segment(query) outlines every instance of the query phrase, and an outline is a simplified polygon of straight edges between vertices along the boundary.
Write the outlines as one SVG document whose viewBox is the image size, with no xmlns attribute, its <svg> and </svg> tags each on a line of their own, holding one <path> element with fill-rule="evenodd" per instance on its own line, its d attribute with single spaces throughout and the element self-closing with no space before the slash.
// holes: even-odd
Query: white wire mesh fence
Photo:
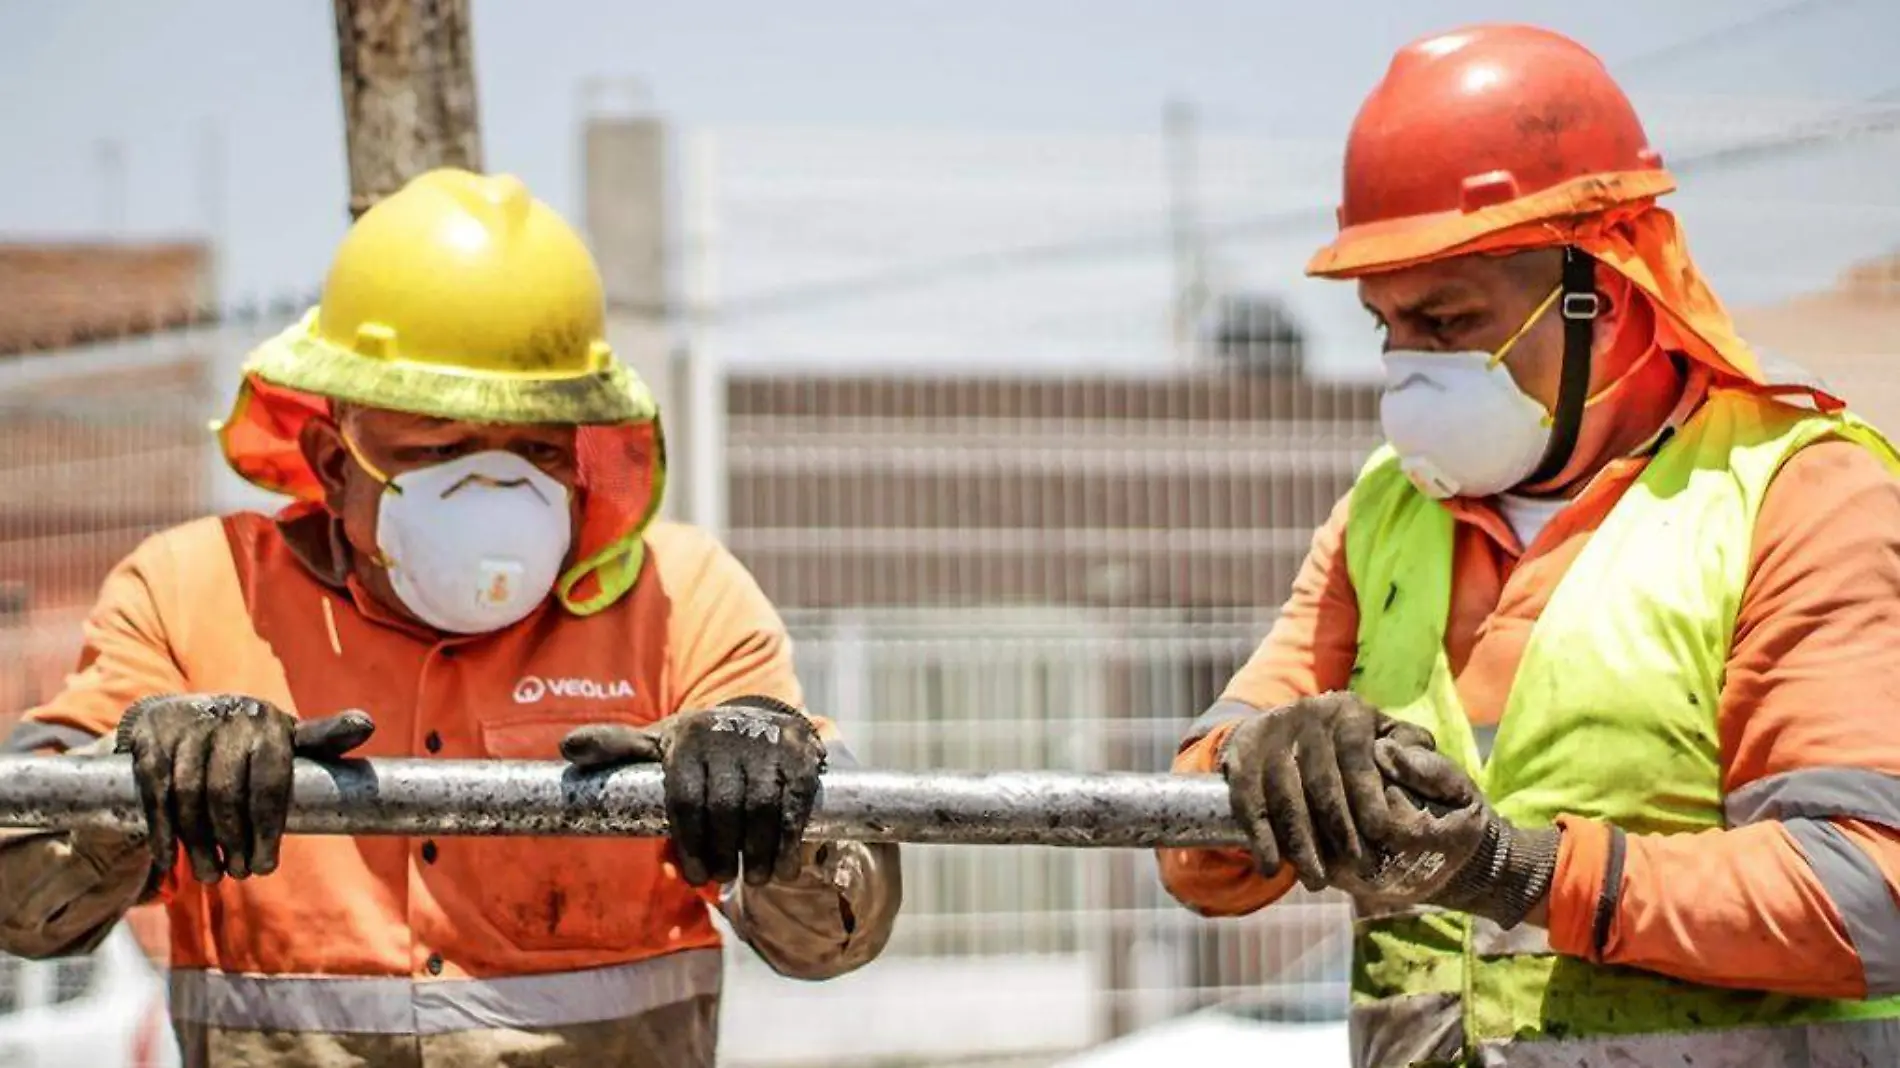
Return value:
<svg viewBox="0 0 1900 1068">
<path fill-rule="evenodd" d="M 1282 375 L 1211 371 L 1140 376 L 735 376 L 728 385 L 728 541 L 788 614 L 810 703 L 835 718 L 861 760 L 891 768 L 1165 770 L 1190 719 L 1214 700 L 1263 635 L 1310 538 L 1378 438 L 1373 390 Z M 1209 923 L 1170 900 L 1147 853 L 913 848 L 906 855 L 906 911 L 891 949 L 860 979 L 797 995 L 803 1018 L 838 1020 L 850 1043 L 869 1043 L 858 1021 L 868 998 L 904 1022 L 860 1054 L 918 1059 L 1015 1055 L 1051 1058 L 1207 1005 L 1245 998 L 1267 1019 L 1343 1018 L 1346 974 L 1343 903 L 1302 895 L 1244 921 Z M 783 1002 L 743 953 L 735 957 L 735 996 L 726 1033 L 735 1063 L 770 1063 L 748 1040 Z"/>
<path fill-rule="evenodd" d="M 894 1022 L 880 1048 L 850 1051 L 916 1059 L 1042 1054 L 1078 1049 L 1189 1010 L 1232 999 L 1263 1003 L 1286 1019 L 1345 1006 L 1344 904 L 1304 895 L 1242 922 L 1213 924 L 1182 909 L 1161 890 L 1150 854 L 1120 851 L 908 847 L 905 914 L 886 956 L 857 981 L 799 995 L 803 1017 L 856 1021 L 870 1003 L 888 1006 Z M 1183 709 L 1217 689 L 1258 640 L 1255 618 L 1223 612 L 1197 621 L 1170 610 L 992 609 L 849 610 L 793 616 L 801 667 L 813 705 L 837 716 L 855 753 L 867 763 L 894 768 L 1165 769 L 1184 726 Z M 734 988 L 760 996 L 735 996 L 729 1008 L 730 1053 L 742 1063 L 767 1063 L 748 1036 L 747 1022 L 775 1017 L 774 984 L 761 979 L 758 964 L 735 954 Z"/>
<path fill-rule="evenodd" d="M 238 493 L 236 479 L 223 471 L 208 428 L 234 390 L 236 366 L 251 343 L 285 321 L 268 316 L 174 328 L 0 360 L 0 721 L 55 693 L 74 664 L 81 623 L 106 572 L 149 534 L 210 512 L 264 497 Z"/>
</svg>

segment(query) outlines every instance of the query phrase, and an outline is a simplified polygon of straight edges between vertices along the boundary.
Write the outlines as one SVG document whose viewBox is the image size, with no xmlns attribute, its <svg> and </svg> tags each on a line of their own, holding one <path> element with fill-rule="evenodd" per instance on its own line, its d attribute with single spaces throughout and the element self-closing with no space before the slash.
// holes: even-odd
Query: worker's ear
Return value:
<svg viewBox="0 0 1900 1068">
<path fill-rule="evenodd" d="M 1597 282 L 1598 312 L 1593 329 L 1594 339 L 1593 352 L 1600 357 L 1616 346 L 1632 301 L 1644 299 L 1636 294 L 1632 283 L 1606 266 L 1599 264 L 1597 268 Z"/>
<path fill-rule="evenodd" d="M 337 423 L 328 416 L 312 416 L 304 422 L 299 434 L 299 448 L 322 488 L 326 505 L 333 514 L 341 514 L 349 468 L 353 462 L 342 439 L 342 433 Z"/>
</svg>

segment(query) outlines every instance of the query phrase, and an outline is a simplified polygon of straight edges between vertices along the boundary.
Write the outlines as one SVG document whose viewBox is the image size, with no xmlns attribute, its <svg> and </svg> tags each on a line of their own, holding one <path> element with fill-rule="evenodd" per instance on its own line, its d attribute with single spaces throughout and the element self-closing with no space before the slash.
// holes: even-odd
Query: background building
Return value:
<svg viewBox="0 0 1900 1068">
<path fill-rule="evenodd" d="M 101 356 L 130 336 L 174 329 L 198 320 L 209 299 L 209 250 L 202 244 L 128 245 L 92 244 L 0 244 L 0 473 L 0 709 L 10 716 L 56 686 L 70 665 L 78 615 L 90 603 L 103 573 L 147 533 L 203 512 L 212 504 L 204 488 L 204 401 L 213 386 L 202 355 L 186 350 L 130 364 Z"/>
</svg>

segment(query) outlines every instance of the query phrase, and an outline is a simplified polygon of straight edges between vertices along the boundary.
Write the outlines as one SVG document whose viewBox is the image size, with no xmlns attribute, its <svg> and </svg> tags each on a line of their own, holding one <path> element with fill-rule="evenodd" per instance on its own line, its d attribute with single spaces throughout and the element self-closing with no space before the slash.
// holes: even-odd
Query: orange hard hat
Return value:
<svg viewBox="0 0 1900 1068">
<path fill-rule="evenodd" d="M 1573 247 L 1632 282 L 1662 313 L 1674 348 L 1707 365 L 1723 378 L 1770 386 L 1753 351 L 1736 335 L 1729 317 L 1696 270 L 1673 216 L 1654 201 L 1676 188 L 1627 97 L 1598 58 L 1582 45 L 1553 31 L 1522 25 L 1490 24 L 1465 27 L 1413 41 L 1398 52 L 1354 119 L 1345 155 L 1338 233 L 1307 265 L 1309 275 L 1347 279 L 1467 254 L 1505 254 L 1534 248 Z"/>
<path fill-rule="evenodd" d="M 1482 25 L 1428 37 L 1404 46 L 1359 111 L 1348 138 L 1338 238 L 1315 260 L 1315 273 L 1342 274 L 1430 259 L 1505 225 L 1651 198 L 1674 187 L 1629 101 L 1596 56 L 1576 42 L 1545 29 L 1511 25 Z"/>
<path fill-rule="evenodd" d="M 1479 26 L 1416 41 L 1396 54 L 1385 77 L 1363 104 L 1351 129 L 1345 160 L 1344 198 L 1338 212 L 1342 243 L 1359 234 L 1399 228 L 1428 228 L 1438 222 L 1516 201 L 1571 181 L 1638 172 L 1660 172 L 1661 165 L 1630 102 L 1595 55 L 1562 35 L 1529 26 Z"/>
</svg>

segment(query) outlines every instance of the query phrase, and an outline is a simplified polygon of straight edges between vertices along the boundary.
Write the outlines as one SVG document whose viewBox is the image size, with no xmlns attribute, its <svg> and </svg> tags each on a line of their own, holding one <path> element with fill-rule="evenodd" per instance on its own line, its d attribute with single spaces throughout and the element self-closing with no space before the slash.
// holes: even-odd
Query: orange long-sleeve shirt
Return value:
<svg viewBox="0 0 1900 1068">
<path fill-rule="evenodd" d="M 1795 454 L 1773 481 L 1758 515 L 1749 579 L 1741 602 L 1718 715 L 1725 791 L 1800 769 L 1854 769 L 1900 777 L 1900 485 L 1876 457 L 1850 442 L 1824 441 Z M 1867 876 L 1851 900 L 1835 900 L 1788 826 L 1774 819 L 1689 836 L 1627 835 L 1612 926 L 1600 945 L 1591 930 L 1609 866 L 1613 829 L 1598 821 L 1568 818 L 1548 912 L 1551 944 L 1558 952 L 1647 969 L 1700 983 L 1818 996 L 1859 997 L 1894 986 L 1894 931 L 1857 952 L 1850 909 L 1890 921 L 1900 889 L 1900 815 L 1863 803 L 1867 818 L 1833 818 L 1842 848 L 1860 850 L 1851 863 Z M 1613 462 L 1525 548 L 1491 505 L 1455 501 L 1454 582 L 1445 645 L 1462 702 L 1475 725 L 1497 723 L 1534 623 L 1559 581 L 1607 513 L 1640 473 L 1645 460 Z M 1289 599 L 1266 640 L 1228 686 L 1223 700 L 1263 709 L 1347 685 L 1356 656 L 1358 610 L 1343 551 L 1350 510 L 1343 500 L 1316 535 Z M 1176 898 L 1207 915 L 1238 915 L 1264 907 L 1294 883 L 1290 870 L 1261 877 L 1245 852 L 1168 850 L 1161 853 L 1163 879 Z M 1174 769 L 1190 773 L 1211 772 L 1232 722 L 1184 741 Z"/>
<path fill-rule="evenodd" d="M 175 1021 L 188 1064 L 501 1064 L 530 1049 L 547 1064 L 712 1064 L 719 959 L 711 904 L 774 970 L 805 979 L 826 978 L 865 964 L 888 940 L 902 895 L 896 847 L 856 842 L 809 848 L 797 877 L 760 887 L 687 886 L 663 839 L 361 836 L 287 837 L 275 875 L 204 885 L 174 864 L 165 895 Z M 703 531 L 662 521 L 647 530 L 642 580 L 605 610 L 579 617 L 549 603 L 516 625 L 485 635 L 443 636 L 392 615 L 353 580 L 328 515 L 284 521 L 246 512 L 192 523 L 151 537 L 109 575 L 87 623 L 80 665 L 61 692 L 30 714 L 6 746 L 18 750 L 70 748 L 113 733 L 129 703 L 160 693 L 245 693 L 302 717 L 363 708 L 378 728 L 354 756 L 427 760 L 556 760 L 566 731 L 588 722 L 639 725 L 757 693 L 802 705 L 789 637 L 775 609 L 740 563 Z M 139 842 L 78 832 L 14 832 L 0 837 L 0 950 L 50 956 L 93 944 L 146 889 L 150 866 Z M 834 764 L 845 759 L 841 743 L 828 742 Z"/>
</svg>

